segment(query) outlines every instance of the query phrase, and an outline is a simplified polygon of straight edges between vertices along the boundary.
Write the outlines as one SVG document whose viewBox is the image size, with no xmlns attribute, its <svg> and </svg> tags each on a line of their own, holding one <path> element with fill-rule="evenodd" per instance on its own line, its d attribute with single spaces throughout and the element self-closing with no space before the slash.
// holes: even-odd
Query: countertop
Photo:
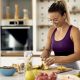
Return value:
<svg viewBox="0 0 80 80">
<path fill-rule="evenodd" d="M 4 76 L 0 74 L 0 80 L 25 80 L 24 77 L 24 73 L 20 74 L 16 73 L 12 76 L 7 76 L 9 77 L 5 76 Z"/>
<path fill-rule="evenodd" d="M 15 73 L 13 76 L 7 77 L 0 74 L 0 80 L 25 80 L 24 77 L 25 79 L 24 74 L 24 73 L 21 74 Z M 67 74 L 75 74 L 79 72 L 80 70 L 73 70 L 71 71 L 58 74 L 58 75 L 62 74 L 60 75 Z"/>
<path fill-rule="evenodd" d="M 5 66 L 3 65 L 7 66 L 8 64 L 8 66 L 12 64 L 13 63 L 19 63 L 17 64 L 24 62 L 24 58 L 20 57 L 21 58 L 17 57 L 13 57 L 15 58 L 9 57 L 4 57 L 0 59 L 1 66 Z M 22 74 L 16 73 L 12 76 L 7 77 L 0 74 L 0 80 L 25 80 L 24 73 L 24 71 Z M 41 58 L 37 57 L 34 57 L 32 61 L 33 64 L 36 65 L 40 65 L 41 63 Z M 80 70 L 71 70 L 73 71 L 63 72 L 65 73 L 60 73 L 61 75 L 64 74 L 75 74 L 79 72 Z M 54 66 L 55 66 L 55 65 L 54 64 Z M 58 73 L 58 75 L 59 75 L 59 74 Z"/>
</svg>

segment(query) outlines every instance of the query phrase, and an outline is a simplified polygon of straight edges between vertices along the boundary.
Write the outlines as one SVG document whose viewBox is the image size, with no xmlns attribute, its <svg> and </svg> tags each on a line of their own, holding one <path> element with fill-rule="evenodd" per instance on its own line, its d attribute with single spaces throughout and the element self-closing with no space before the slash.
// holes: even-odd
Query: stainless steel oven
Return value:
<svg viewBox="0 0 80 80">
<path fill-rule="evenodd" d="M 32 50 L 33 48 L 33 37 L 32 32 L 33 34 L 32 30 L 33 32 L 32 27 L 29 28 L 31 29 L 2 29 L 1 32 L 1 50 Z"/>
</svg>

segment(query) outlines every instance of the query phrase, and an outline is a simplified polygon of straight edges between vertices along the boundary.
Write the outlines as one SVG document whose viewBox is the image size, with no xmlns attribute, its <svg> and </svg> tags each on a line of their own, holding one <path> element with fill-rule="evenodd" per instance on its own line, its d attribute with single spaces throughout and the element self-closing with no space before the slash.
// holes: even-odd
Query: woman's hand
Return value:
<svg viewBox="0 0 80 80">
<path fill-rule="evenodd" d="M 50 57 L 46 59 L 45 62 L 46 65 L 49 66 L 53 64 L 54 64 L 55 58 L 56 57 Z"/>
<path fill-rule="evenodd" d="M 41 55 L 42 60 L 44 60 L 49 57 L 50 54 L 49 51 L 46 50 L 45 49 Z"/>
</svg>

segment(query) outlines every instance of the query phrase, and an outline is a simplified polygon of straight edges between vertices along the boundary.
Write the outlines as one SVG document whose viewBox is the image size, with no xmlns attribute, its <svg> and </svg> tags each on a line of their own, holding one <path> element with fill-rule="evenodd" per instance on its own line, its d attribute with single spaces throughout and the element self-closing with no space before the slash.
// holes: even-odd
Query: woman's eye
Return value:
<svg viewBox="0 0 80 80">
<path fill-rule="evenodd" d="M 51 21 L 53 21 L 53 19 L 48 20 Z"/>
</svg>

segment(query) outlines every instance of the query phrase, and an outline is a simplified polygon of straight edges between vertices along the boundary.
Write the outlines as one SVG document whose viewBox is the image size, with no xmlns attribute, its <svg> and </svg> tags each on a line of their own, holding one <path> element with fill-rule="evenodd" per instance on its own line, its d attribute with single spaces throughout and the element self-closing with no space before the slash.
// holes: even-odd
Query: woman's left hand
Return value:
<svg viewBox="0 0 80 80">
<path fill-rule="evenodd" d="M 46 59 L 45 62 L 47 66 L 49 66 L 53 64 L 55 60 L 55 57 L 50 57 Z"/>
</svg>

